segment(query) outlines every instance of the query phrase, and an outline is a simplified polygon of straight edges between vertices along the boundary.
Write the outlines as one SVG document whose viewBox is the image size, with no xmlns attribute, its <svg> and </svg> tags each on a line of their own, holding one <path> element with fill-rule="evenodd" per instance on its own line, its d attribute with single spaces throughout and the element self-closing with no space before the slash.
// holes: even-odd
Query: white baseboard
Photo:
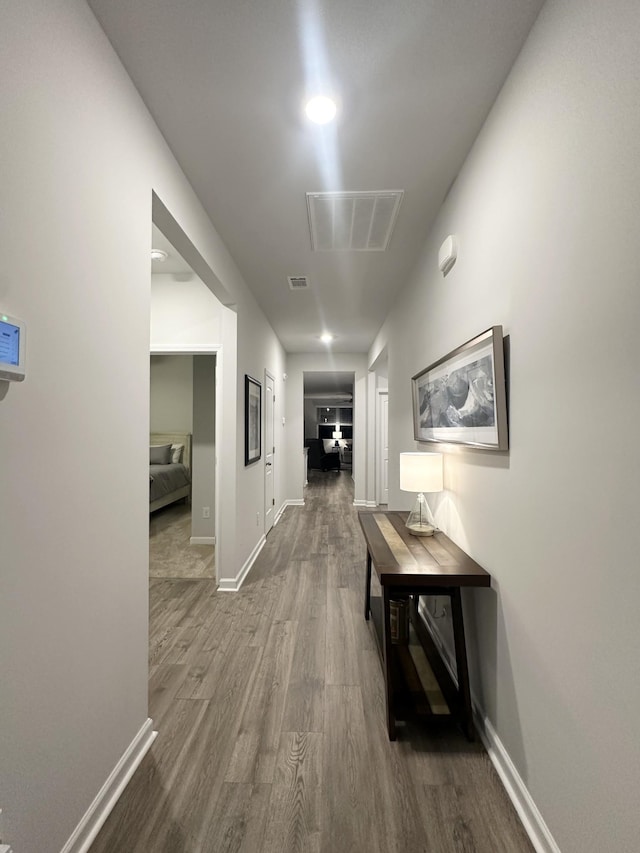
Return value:
<svg viewBox="0 0 640 853">
<path fill-rule="evenodd" d="M 242 567 L 236 578 L 225 578 L 219 579 L 218 586 L 218 591 L 222 591 L 237 592 L 241 586 L 266 542 L 266 536 L 263 534 Z"/>
<path fill-rule="evenodd" d="M 153 720 L 147 719 L 111 773 L 91 804 L 60 853 L 86 853 L 90 847 L 129 781 L 153 742 L 158 733 L 153 730 Z"/>
<path fill-rule="evenodd" d="M 476 696 L 472 694 L 472 701 L 475 726 L 489 757 L 492 762 L 533 846 L 537 853 L 561 853 L 541 814 L 497 733 L 485 712 L 480 706 Z M 430 631 L 431 635 L 454 682 L 457 686 L 455 659 L 448 648 L 444 643 L 436 623 L 422 601 L 419 610 Z"/>
<path fill-rule="evenodd" d="M 518 814 L 528 836 L 537 853 L 561 853 L 542 816 L 500 739 L 488 718 L 482 716 L 478 708 L 474 706 L 474 716 L 476 727 L 487 752 Z"/>
<path fill-rule="evenodd" d="M 304 500 L 294 501 L 285 500 L 277 512 L 274 518 L 274 526 L 278 523 L 284 512 L 288 506 L 294 505 L 298 506 L 300 505 L 304 505 Z"/>
<path fill-rule="evenodd" d="M 208 545 L 215 546 L 215 537 L 190 537 L 190 545 Z"/>
<path fill-rule="evenodd" d="M 375 508 L 379 505 L 374 501 L 360 500 L 353 500 L 353 506 L 360 507 Z"/>
</svg>

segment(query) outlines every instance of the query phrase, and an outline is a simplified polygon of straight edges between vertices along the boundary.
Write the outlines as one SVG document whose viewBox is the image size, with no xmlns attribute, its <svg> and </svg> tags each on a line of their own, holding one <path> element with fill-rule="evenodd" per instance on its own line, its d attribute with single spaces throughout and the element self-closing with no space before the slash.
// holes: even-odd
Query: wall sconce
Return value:
<svg viewBox="0 0 640 853">
<path fill-rule="evenodd" d="M 436 529 L 436 525 L 433 516 L 424 496 L 424 492 L 438 492 L 443 490 L 443 458 L 441 453 L 404 452 L 400 454 L 400 490 L 419 493 L 414 507 L 407 519 L 406 526 L 411 534 L 419 536 L 432 536 Z"/>
</svg>

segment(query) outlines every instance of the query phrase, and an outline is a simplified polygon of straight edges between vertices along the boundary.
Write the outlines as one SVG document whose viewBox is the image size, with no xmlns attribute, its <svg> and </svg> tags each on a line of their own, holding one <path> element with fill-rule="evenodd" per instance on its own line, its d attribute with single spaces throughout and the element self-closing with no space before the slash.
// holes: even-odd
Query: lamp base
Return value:
<svg viewBox="0 0 640 853">
<path fill-rule="evenodd" d="M 436 528 L 432 525 L 427 523 L 423 524 L 411 524 L 407 523 L 406 526 L 409 533 L 416 536 L 432 536 L 436 532 Z"/>
<path fill-rule="evenodd" d="M 416 504 L 407 519 L 406 524 L 408 532 L 417 536 L 432 536 L 437 529 L 434 522 L 431 512 L 423 493 L 420 493 L 417 498 Z"/>
</svg>

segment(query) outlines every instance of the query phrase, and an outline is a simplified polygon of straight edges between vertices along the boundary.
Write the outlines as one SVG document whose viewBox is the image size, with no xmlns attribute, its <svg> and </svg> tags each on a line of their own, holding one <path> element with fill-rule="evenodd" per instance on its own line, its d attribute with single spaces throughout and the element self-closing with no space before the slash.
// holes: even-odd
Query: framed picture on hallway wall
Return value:
<svg viewBox="0 0 640 853">
<path fill-rule="evenodd" d="M 261 459 L 261 401 L 262 387 L 260 382 L 245 374 L 245 467 Z"/>
<path fill-rule="evenodd" d="M 415 441 L 460 444 L 483 449 L 508 450 L 507 412 L 503 336 L 501 326 L 494 326 L 457 348 L 412 377 L 414 435 Z"/>
</svg>

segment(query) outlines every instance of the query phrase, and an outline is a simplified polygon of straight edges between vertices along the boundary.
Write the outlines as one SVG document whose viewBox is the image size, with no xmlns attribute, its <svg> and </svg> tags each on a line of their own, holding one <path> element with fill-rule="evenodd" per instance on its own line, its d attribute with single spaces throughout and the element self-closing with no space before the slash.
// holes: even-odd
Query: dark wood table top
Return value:
<svg viewBox="0 0 640 853">
<path fill-rule="evenodd" d="M 464 552 L 443 533 L 439 532 L 429 537 L 421 537 L 410 534 L 405 525 L 408 511 L 360 511 L 358 515 L 372 562 L 381 585 L 398 586 L 465 586 L 490 587 L 491 579 L 490 574 Z"/>
</svg>

